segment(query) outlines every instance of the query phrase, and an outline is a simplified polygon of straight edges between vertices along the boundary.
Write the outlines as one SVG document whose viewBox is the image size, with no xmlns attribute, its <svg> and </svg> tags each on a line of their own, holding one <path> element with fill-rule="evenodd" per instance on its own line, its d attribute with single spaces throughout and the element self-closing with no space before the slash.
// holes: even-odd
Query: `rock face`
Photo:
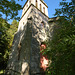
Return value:
<svg viewBox="0 0 75 75">
<path fill-rule="evenodd" d="M 27 18 L 25 18 L 25 21 L 23 26 L 20 25 L 18 30 L 14 37 L 13 45 L 12 50 L 10 55 L 7 69 L 8 69 L 7 75 L 41 75 L 40 68 L 40 46 L 41 42 L 42 42 L 48 39 L 48 36 L 46 35 L 49 35 L 50 37 L 51 33 L 48 34 L 49 30 L 50 32 L 50 26 L 49 28 L 48 20 L 49 18 L 45 15 L 38 10 L 40 9 L 38 9 L 33 5 L 32 4 L 27 12 L 29 15 L 28 14 Z M 18 23 L 20 24 L 23 22 Z M 22 18 L 23 20 L 24 18 L 24 17 Z"/>
</svg>

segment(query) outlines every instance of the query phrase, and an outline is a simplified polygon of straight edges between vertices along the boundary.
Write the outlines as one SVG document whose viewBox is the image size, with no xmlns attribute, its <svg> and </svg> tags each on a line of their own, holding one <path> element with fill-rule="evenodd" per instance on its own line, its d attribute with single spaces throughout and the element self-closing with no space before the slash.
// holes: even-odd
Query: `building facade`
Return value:
<svg viewBox="0 0 75 75">
<path fill-rule="evenodd" d="M 48 21 L 49 20 L 48 13 L 48 7 L 46 3 L 42 0 L 27 0 L 24 6 L 23 5 L 23 10 L 21 20 L 20 18 L 18 30 L 14 37 L 12 49 L 11 53 L 10 53 L 8 65 L 7 70 L 8 68 L 7 73 L 7 75 L 10 75 L 8 74 L 13 75 L 45 75 L 43 74 L 42 73 L 42 72 L 40 68 L 40 47 L 41 43 L 47 40 L 49 36 L 50 38 L 51 34 L 52 33 L 47 33 L 50 31 L 50 27 Z"/>
</svg>

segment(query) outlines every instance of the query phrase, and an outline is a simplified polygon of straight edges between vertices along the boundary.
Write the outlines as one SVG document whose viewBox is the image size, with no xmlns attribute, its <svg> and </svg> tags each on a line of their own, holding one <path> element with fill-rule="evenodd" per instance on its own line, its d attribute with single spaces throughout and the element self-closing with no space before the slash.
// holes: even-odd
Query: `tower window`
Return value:
<svg viewBox="0 0 75 75">
<path fill-rule="evenodd" d="M 45 14 L 45 7 L 43 7 L 43 11 Z"/>
<path fill-rule="evenodd" d="M 31 0 L 29 0 L 29 4 L 31 4 Z"/>
<path fill-rule="evenodd" d="M 25 6 L 28 8 L 28 5 Z"/>
<path fill-rule="evenodd" d="M 36 1 L 36 7 L 38 7 L 38 3 L 37 0 Z"/>
<path fill-rule="evenodd" d="M 42 10 L 42 7 L 40 3 L 40 10 Z"/>
<path fill-rule="evenodd" d="M 24 26 L 24 21 L 23 24 Z"/>
</svg>

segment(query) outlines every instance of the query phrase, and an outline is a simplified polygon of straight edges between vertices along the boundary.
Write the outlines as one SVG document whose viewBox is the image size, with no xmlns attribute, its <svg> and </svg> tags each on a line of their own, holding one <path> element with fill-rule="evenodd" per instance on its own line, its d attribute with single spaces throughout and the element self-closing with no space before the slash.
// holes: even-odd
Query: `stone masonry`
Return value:
<svg viewBox="0 0 75 75">
<path fill-rule="evenodd" d="M 51 26 L 53 23 L 50 25 L 49 24 L 48 22 L 49 18 L 38 9 L 32 4 L 31 3 L 30 8 L 29 6 L 27 13 L 26 11 L 27 15 L 24 17 L 22 17 L 19 24 L 22 24 L 22 26 L 20 25 L 17 32 L 14 37 L 13 43 L 12 50 L 10 54 L 7 68 L 6 73 L 8 75 L 41 75 L 40 66 L 40 46 L 41 42 L 45 41 L 50 38 L 51 38 L 51 32 L 53 31 L 49 31 L 53 28 Z M 21 22 L 22 18 L 24 21 L 25 22 Z M 25 17 L 25 21 L 24 19 Z"/>
</svg>

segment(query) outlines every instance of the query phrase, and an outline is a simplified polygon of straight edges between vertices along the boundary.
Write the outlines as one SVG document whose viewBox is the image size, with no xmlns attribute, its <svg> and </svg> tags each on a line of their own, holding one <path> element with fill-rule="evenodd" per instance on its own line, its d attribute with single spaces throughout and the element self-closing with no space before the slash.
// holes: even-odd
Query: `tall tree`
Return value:
<svg viewBox="0 0 75 75">
<path fill-rule="evenodd" d="M 0 71 L 5 69 L 7 64 L 8 57 L 9 53 L 9 51 L 12 45 L 12 41 L 14 34 L 16 31 L 18 26 L 18 22 L 15 20 L 13 21 L 12 25 L 8 24 L 7 21 L 8 20 L 12 19 L 16 19 L 19 20 L 19 17 L 17 17 L 18 13 L 18 11 L 22 9 L 22 6 L 21 5 L 16 3 L 16 0 L 0 0 Z M 3 14 L 5 16 L 3 20 Z"/>
<path fill-rule="evenodd" d="M 57 17 L 62 15 L 64 17 L 60 17 L 60 19 L 54 28 L 54 32 L 52 38 L 52 40 L 48 41 L 47 44 L 48 46 L 45 52 L 47 55 L 50 61 L 51 60 L 52 62 L 47 70 L 47 75 L 51 75 L 49 74 L 54 75 L 74 75 L 75 73 L 74 68 L 75 70 L 74 65 L 75 67 L 75 60 L 74 62 L 75 58 L 75 2 L 74 0 L 70 2 L 67 2 L 63 0 L 64 1 L 60 2 L 60 5 L 63 7 L 60 9 L 56 9 L 56 11 L 55 15 L 57 15 Z"/>
<path fill-rule="evenodd" d="M 11 50 L 13 40 L 15 32 L 17 31 L 18 26 L 18 22 L 15 20 L 13 20 L 12 25 L 8 24 L 7 21 L 1 18 L 0 19 L 0 71 L 5 70 L 7 65 L 9 53 Z"/>
<path fill-rule="evenodd" d="M 8 60 L 8 56 L 9 46 L 8 48 L 9 44 L 9 40 L 10 40 L 8 36 L 7 32 L 10 27 L 10 26 L 4 19 L 0 18 L 0 70 L 5 69 L 6 68 L 7 58 Z"/>
<path fill-rule="evenodd" d="M 13 20 L 8 31 L 8 33 L 10 36 L 10 48 L 12 45 L 13 40 L 15 33 L 16 33 L 18 28 L 19 22 L 16 21 L 18 20 Z"/>
<path fill-rule="evenodd" d="M 19 19 L 19 17 L 17 17 L 18 13 L 18 11 L 22 9 L 22 7 L 19 3 L 18 5 L 15 0 L 0 0 L 0 16 L 1 18 L 4 13 L 5 17 L 6 20 L 13 19 Z"/>
</svg>

